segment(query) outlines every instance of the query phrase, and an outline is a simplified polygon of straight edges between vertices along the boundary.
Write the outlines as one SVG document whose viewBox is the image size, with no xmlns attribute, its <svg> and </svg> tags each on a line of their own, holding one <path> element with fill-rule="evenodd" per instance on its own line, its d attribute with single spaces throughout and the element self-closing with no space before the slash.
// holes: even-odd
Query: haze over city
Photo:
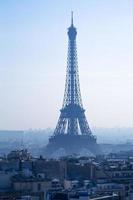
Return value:
<svg viewBox="0 0 133 200">
<path fill-rule="evenodd" d="M 55 127 L 59 114 L 59 109 L 61 108 L 64 94 L 65 78 L 67 59 L 67 39 L 66 29 L 70 24 L 70 14 L 72 9 L 74 12 L 74 23 L 78 31 L 77 40 L 78 61 L 82 98 L 87 118 L 91 127 L 132 127 L 133 111 L 133 96 L 132 92 L 133 88 L 133 61 L 132 57 L 133 47 L 133 28 L 132 24 L 133 20 L 133 1 L 115 0 L 109 1 L 103 0 L 65 1 L 47 1 L 39 0 L 38 2 L 34 0 L 12 1 L 7 0 L 0 3 L 0 22 L 1 26 L 0 41 L 1 45 L 0 52 L 0 89 L 1 93 L 0 114 L 0 129 L 19 129 Z"/>
</svg>

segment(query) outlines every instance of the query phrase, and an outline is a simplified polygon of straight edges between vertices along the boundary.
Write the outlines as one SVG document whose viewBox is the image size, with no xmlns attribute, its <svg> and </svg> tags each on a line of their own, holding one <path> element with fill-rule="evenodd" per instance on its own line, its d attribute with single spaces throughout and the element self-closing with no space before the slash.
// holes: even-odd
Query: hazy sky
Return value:
<svg viewBox="0 0 133 200">
<path fill-rule="evenodd" d="M 83 104 L 86 111 L 87 118 L 91 127 L 98 126 L 98 127 L 133 126 L 133 0 L 53 0 L 8 0 L 4 1 L 0 1 L 0 129 L 16 129 L 39 128 L 55 127 L 59 116 L 59 110 L 62 105 L 64 92 L 66 65 L 67 49 L 67 29 L 70 24 L 70 11 L 74 10 L 74 23 L 77 28 L 78 33 L 77 38 L 78 58 L 80 77 L 80 82 Z"/>
</svg>

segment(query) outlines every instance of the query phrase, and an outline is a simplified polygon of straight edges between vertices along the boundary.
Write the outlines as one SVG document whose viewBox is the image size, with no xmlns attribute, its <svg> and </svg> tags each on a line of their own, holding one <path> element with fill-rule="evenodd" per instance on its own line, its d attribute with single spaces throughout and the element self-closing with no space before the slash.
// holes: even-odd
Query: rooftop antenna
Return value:
<svg viewBox="0 0 133 200">
<path fill-rule="evenodd" d="M 22 135 L 20 142 L 20 150 L 24 150 L 25 149 L 24 142 L 24 134 L 25 132 L 23 130 Z"/>
</svg>

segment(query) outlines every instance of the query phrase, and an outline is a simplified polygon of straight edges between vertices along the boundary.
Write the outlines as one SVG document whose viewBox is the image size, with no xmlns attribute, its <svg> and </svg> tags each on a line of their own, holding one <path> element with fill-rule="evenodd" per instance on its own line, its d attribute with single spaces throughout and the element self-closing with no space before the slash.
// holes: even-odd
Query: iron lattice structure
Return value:
<svg viewBox="0 0 133 200">
<path fill-rule="evenodd" d="M 79 80 L 78 69 L 77 55 L 76 40 L 77 31 L 73 24 L 73 14 L 71 20 L 71 25 L 68 29 L 68 50 L 67 67 L 66 80 L 64 97 L 63 104 L 58 122 L 54 132 L 54 135 L 61 135 L 65 134 L 72 135 L 85 135 L 89 136 L 94 139 L 85 115 L 85 111 L 83 107 L 81 96 Z"/>
</svg>

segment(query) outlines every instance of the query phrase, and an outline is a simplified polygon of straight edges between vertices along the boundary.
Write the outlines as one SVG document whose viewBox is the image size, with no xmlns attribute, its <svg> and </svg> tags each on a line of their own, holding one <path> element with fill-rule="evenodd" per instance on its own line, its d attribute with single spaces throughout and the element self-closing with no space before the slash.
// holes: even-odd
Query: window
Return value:
<svg viewBox="0 0 133 200">
<path fill-rule="evenodd" d="M 41 189 L 41 183 L 38 183 L 37 188 L 39 192 Z"/>
</svg>

